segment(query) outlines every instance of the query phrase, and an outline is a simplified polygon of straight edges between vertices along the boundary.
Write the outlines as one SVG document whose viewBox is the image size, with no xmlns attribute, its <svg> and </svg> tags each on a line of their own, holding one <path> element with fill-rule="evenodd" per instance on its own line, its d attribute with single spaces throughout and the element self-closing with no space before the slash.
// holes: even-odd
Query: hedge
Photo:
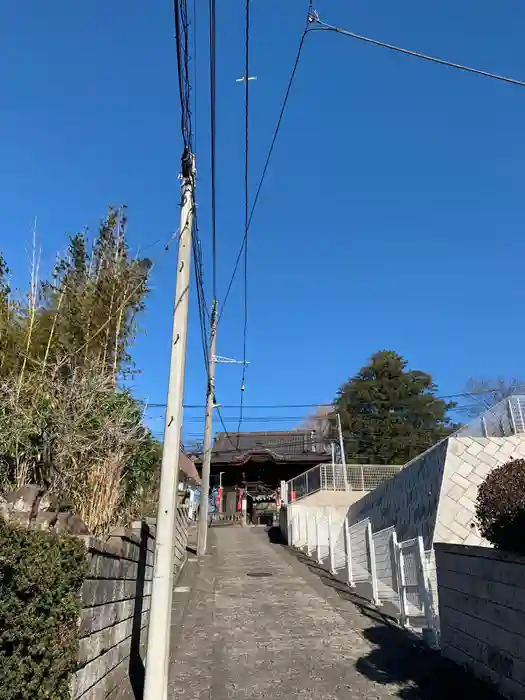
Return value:
<svg viewBox="0 0 525 700">
<path fill-rule="evenodd" d="M 525 459 L 512 460 L 496 468 L 490 472 L 483 483 L 479 487 L 476 506 L 476 514 L 481 535 L 497 548 L 525 556 Z"/>
<path fill-rule="evenodd" d="M 0 519 L 0 700 L 67 700 L 70 696 L 70 680 L 76 666 L 78 651 L 78 623 L 80 611 L 80 589 L 87 570 L 87 559 L 84 543 L 69 536 L 62 536 L 52 533 L 25 529 Z"/>
</svg>

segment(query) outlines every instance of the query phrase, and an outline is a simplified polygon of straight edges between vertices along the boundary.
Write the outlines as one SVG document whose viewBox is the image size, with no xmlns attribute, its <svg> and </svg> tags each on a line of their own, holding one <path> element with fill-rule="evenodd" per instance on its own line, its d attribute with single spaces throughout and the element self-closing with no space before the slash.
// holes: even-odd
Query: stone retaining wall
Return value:
<svg viewBox="0 0 525 700">
<path fill-rule="evenodd" d="M 501 694 L 513 700 L 522 700 L 525 696 L 525 558 L 498 550 L 483 547 L 443 544 L 437 544 L 435 548 L 439 597 L 441 647 L 443 655 L 453 661 L 469 668 L 476 676 L 493 684 Z"/>
<path fill-rule="evenodd" d="M 144 679 L 145 646 L 150 606 L 155 538 L 155 527 L 152 521 L 145 523 L 135 523 L 132 529 L 114 531 L 108 541 L 102 542 L 94 538 L 85 538 L 88 551 L 89 571 L 82 588 L 82 607 L 80 625 L 79 667 L 72 683 L 72 700 L 102 700 L 117 687 L 127 685 L 128 680 L 140 692 Z M 188 527 L 187 508 L 181 507 L 177 511 L 175 547 L 175 572 L 179 574 L 186 560 L 187 531 Z"/>
</svg>

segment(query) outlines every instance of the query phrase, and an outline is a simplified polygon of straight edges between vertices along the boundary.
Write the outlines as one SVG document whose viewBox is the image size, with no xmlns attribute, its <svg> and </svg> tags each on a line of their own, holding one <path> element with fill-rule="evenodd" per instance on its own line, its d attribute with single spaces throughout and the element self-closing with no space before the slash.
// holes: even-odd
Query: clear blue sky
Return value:
<svg viewBox="0 0 525 700">
<path fill-rule="evenodd" d="M 414 366 L 432 373 L 444 394 L 461 390 L 469 376 L 524 375 L 523 274 L 525 255 L 525 90 L 405 57 L 332 34 L 315 33 L 308 40 L 250 236 L 248 359 L 245 399 L 248 404 L 330 401 L 339 385 L 380 348 L 396 349 Z M 171 2 L 17 2 L 0 1 L 0 245 L 19 285 L 27 275 L 32 220 L 36 214 L 43 247 L 43 268 L 49 270 L 56 250 L 64 246 L 64 232 L 97 225 L 108 203 L 128 203 L 131 244 L 154 258 L 178 223 L 180 136 Z M 525 6 L 515 0 L 444 2 L 320 0 L 316 6 L 325 21 L 389 42 L 525 80 Z M 222 298 L 243 232 L 243 87 L 234 80 L 243 73 L 243 1 L 218 0 L 217 50 L 218 54 L 217 176 L 219 293 Z M 300 0 L 272 4 L 252 0 L 251 73 L 259 77 L 251 86 L 251 197 L 258 179 L 301 33 L 307 2 Z M 144 374 L 136 381 L 138 394 L 160 403 L 165 397 L 176 249 L 158 265 L 134 358 Z M 199 215 L 208 292 L 211 296 L 207 2 L 197 0 L 198 20 L 196 147 Z M 218 352 L 238 358 L 242 355 L 242 284 L 239 276 L 219 330 Z M 186 402 L 203 403 L 205 382 L 193 292 L 186 381 Z M 217 396 L 222 403 L 239 403 L 240 368 L 218 367 Z"/>
</svg>

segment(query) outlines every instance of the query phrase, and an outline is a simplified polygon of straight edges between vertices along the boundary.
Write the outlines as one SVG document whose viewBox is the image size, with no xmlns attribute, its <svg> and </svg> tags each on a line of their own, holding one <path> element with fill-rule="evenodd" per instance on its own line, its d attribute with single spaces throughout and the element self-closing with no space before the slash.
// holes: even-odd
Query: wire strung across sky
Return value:
<svg viewBox="0 0 525 700">
<path fill-rule="evenodd" d="M 283 408 L 290 407 L 313 408 L 332 407 L 334 404 L 285 404 L 269 406 L 244 406 L 244 383 L 246 367 L 246 353 L 248 314 L 247 283 L 248 279 L 248 236 L 250 227 L 284 116 L 308 31 L 328 31 L 342 34 L 360 41 L 410 56 L 519 86 L 525 88 L 525 82 L 455 63 L 389 44 L 322 22 L 310 3 L 307 23 L 302 35 L 281 108 L 252 206 L 250 211 L 248 195 L 249 137 L 249 50 L 250 28 L 250 2 L 246 0 L 245 37 L 245 167 L 244 180 L 245 202 L 245 221 L 243 238 L 218 318 L 220 320 L 229 296 L 241 260 L 244 253 L 244 306 L 243 367 L 240 404 L 226 406 L 240 409 L 238 429 L 240 433 L 244 408 Z M 191 152 L 193 134 L 190 96 L 188 34 L 187 0 L 174 0 L 179 87 L 181 106 L 181 128 L 186 151 Z M 215 191 L 215 115 L 216 93 L 215 63 L 216 59 L 215 38 L 215 0 L 209 0 L 210 20 L 210 116 L 212 183 L 212 247 L 213 269 L 213 296 L 216 300 L 216 214 Z M 193 239 L 198 306 L 204 356 L 207 370 L 208 344 L 207 321 L 209 317 L 204 290 L 201 244 L 196 223 Z M 464 393 L 435 398 L 455 398 L 473 396 L 475 392 Z M 217 410 L 222 426 L 229 436 L 225 423 L 231 418 L 223 418 L 218 408 Z M 163 404 L 150 404 L 148 408 L 163 407 Z M 204 406 L 188 405 L 185 408 L 204 408 Z M 194 48 L 196 48 L 196 30 L 194 24 Z M 457 407 L 453 410 L 463 410 Z"/>
<path fill-rule="evenodd" d="M 215 0 L 209 0 L 209 21 L 210 63 L 210 134 L 211 156 L 211 210 L 212 232 L 212 289 L 213 299 L 217 300 L 217 261 L 216 238 L 216 126 L 216 4 Z"/>
<path fill-rule="evenodd" d="M 229 282 L 218 319 L 220 321 L 230 294 L 239 266 L 245 247 L 250 227 L 260 194 L 266 175 L 286 109 L 304 45 L 305 39 L 309 29 L 308 23 L 302 34 L 293 67 L 288 82 L 287 87 L 280 111 L 274 131 L 261 176 L 257 186 L 255 197 L 252 205 L 243 238 Z"/>
<path fill-rule="evenodd" d="M 193 134 L 191 105 L 191 85 L 189 76 L 190 72 L 189 67 L 189 23 L 187 7 L 187 0 L 174 0 L 174 12 L 176 48 L 179 96 L 181 108 L 181 132 L 186 153 L 193 153 L 193 145 L 192 147 Z"/>
<path fill-rule="evenodd" d="M 248 320 L 248 241 L 249 219 L 249 91 L 250 87 L 249 62 L 250 24 L 250 0 L 245 0 L 245 65 L 244 74 L 245 96 L 244 104 L 245 110 L 245 132 L 244 149 L 245 153 L 244 170 L 244 206 L 245 214 L 244 235 L 243 239 L 244 243 L 244 278 L 243 282 L 244 296 L 243 353 L 243 360 L 240 393 L 240 406 L 237 432 L 239 433 L 242 425 L 245 384 L 246 364 L 247 330 Z"/>
<path fill-rule="evenodd" d="M 303 404 L 293 403 L 271 404 L 245 405 L 245 409 L 266 409 L 289 408 L 326 408 L 335 409 L 334 402 L 330 403 L 324 403 L 309 403 Z M 466 398 L 474 396 L 480 396 L 498 391 L 497 387 L 482 390 L 462 392 L 445 395 L 440 395 L 433 397 L 437 400 L 453 400 L 459 398 Z M 148 408 L 166 408 L 166 403 L 147 403 Z M 205 404 L 184 404 L 184 408 L 191 408 L 196 409 L 205 408 Z M 372 401 L 367 401 L 364 403 L 387 404 L 392 403 L 391 400 L 376 400 Z M 220 406 L 222 408 L 234 409 L 239 408 L 240 404 L 229 404 Z M 513 393 L 520 394 L 519 390 Z M 523 387 L 523 393 L 525 393 L 525 387 Z"/>
<path fill-rule="evenodd" d="M 328 31 L 333 32 L 350 37 L 363 42 L 384 48 L 413 57 L 482 76 L 488 78 L 516 85 L 521 87 L 525 87 L 525 81 L 507 77 L 452 62 L 442 59 L 393 45 L 367 37 L 321 21 L 318 14 L 314 13 L 313 18 L 317 26 L 312 29 L 319 31 Z"/>
</svg>

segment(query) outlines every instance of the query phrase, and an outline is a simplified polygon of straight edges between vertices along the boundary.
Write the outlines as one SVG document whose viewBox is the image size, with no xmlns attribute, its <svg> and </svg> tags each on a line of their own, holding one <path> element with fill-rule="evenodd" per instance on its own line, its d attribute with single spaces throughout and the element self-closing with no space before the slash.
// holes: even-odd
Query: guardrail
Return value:
<svg viewBox="0 0 525 700">
<path fill-rule="evenodd" d="M 287 482 L 287 502 L 294 502 L 320 490 L 347 491 L 371 491 L 385 481 L 393 477 L 403 468 L 399 465 L 358 465 L 354 464 L 346 465 L 330 463 L 319 464 Z"/>
</svg>

